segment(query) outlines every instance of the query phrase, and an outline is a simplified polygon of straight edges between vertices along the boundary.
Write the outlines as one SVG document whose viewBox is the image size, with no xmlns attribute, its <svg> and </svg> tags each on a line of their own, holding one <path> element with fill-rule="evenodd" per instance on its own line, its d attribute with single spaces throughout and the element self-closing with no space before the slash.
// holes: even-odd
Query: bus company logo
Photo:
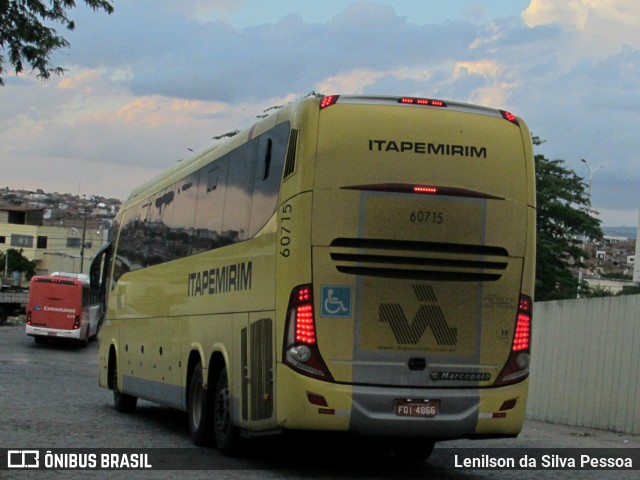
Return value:
<svg viewBox="0 0 640 480">
<path fill-rule="evenodd" d="M 77 311 L 73 308 L 53 307 L 48 306 L 44 306 L 44 311 L 60 313 L 64 313 L 75 314 L 76 312 Z"/>
<path fill-rule="evenodd" d="M 252 289 L 252 262 L 250 261 L 213 268 L 206 270 L 189 273 L 187 281 L 188 292 L 188 297 L 207 295 L 212 295 L 230 292 L 236 292 Z"/>
<path fill-rule="evenodd" d="M 33 309 L 35 310 L 33 311 L 39 311 L 43 308 L 39 305 L 35 305 Z"/>
<path fill-rule="evenodd" d="M 37 450 L 8 450 L 7 455 L 7 468 L 12 469 L 39 468 L 40 464 L 39 457 L 41 453 Z"/>
<path fill-rule="evenodd" d="M 430 328 L 438 345 L 452 346 L 457 344 L 457 329 L 449 326 L 439 305 L 432 287 L 427 285 L 414 285 L 413 290 L 418 300 L 422 303 L 410 324 L 401 305 L 393 303 L 383 303 L 379 305 L 379 321 L 390 324 L 391 329 L 398 343 L 402 345 L 414 345 L 418 343 L 428 328 Z"/>
<path fill-rule="evenodd" d="M 409 153 L 424 155 L 433 155 L 472 158 L 487 158 L 487 147 L 481 146 L 446 144 L 442 143 L 420 142 L 392 140 L 370 139 L 368 142 L 368 150 L 376 152 Z"/>
<path fill-rule="evenodd" d="M 490 373 L 474 372 L 458 372 L 438 371 L 434 371 L 430 373 L 430 377 L 432 381 L 488 381 L 492 378 Z"/>
</svg>

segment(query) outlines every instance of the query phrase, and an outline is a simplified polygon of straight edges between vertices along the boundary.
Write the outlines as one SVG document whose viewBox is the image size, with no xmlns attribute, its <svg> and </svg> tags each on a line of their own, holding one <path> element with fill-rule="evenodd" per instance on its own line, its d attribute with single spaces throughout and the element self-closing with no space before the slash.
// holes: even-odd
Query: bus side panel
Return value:
<svg viewBox="0 0 640 480">
<path fill-rule="evenodd" d="M 183 317 L 171 318 L 145 318 L 127 319 L 123 322 L 126 326 L 123 330 L 119 369 L 122 373 L 122 391 L 134 396 L 154 401 L 180 409 L 184 409 L 184 391 L 181 384 L 182 370 L 180 362 L 181 355 L 181 343 L 178 339 L 182 329 L 187 323 L 187 319 Z M 148 332 L 155 332 L 151 336 Z"/>
<path fill-rule="evenodd" d="M 121 277 L 112 291 L 107 324 L 116 320 L 122 325 L 119 356 L 119 371 L 123 372 L 122 386 L 125 393 L 186 410 L 186 393 L 189 383 L 187 368 L 191 354 L 196 352 L 206 374 L 213 352 L 221 353 L 225 361 L 231 388 L 234 416 L 234 421 L 245 427 L 240 413 L 242 409 L 242 386 L 246 379 L 241 367 L 241 331 L 248 328 L 248 312 L 258 312 L 258 320 L 272 320 L 275 294 L 274 278 L 275 268 L 274 250 L 275 234 L 275 216 L 254 239 L 211 251 L 191 256 L 186 259 L 130 272 Z M 255 330 L 255 338 L 272 337 L 274 334 Z M 102 362 L 107 362 L 106 356 L 102 356 Z"/>
<path fill-rule="evenodd" d="M 302 402 L 306 395 L 298 396 L 299 390 L 298 375 L 282 364 L 283 349 L 287 309 L 292 289 L 298 286 L 311 283 L 311 265 L 310 256 L 312 196 L 310 192 L 305 192 L 283 201 L 278 210 L 278 229 L 276 246 L 277 250 L 276 259 L 276 284 L 275 357 L 278 372 L 275 376 L 276 406 L 278 424 L 284 426 L 290 417 L 291 402 Z M 299 406 L 294 409 L 299 410 Z"/>
</svg>

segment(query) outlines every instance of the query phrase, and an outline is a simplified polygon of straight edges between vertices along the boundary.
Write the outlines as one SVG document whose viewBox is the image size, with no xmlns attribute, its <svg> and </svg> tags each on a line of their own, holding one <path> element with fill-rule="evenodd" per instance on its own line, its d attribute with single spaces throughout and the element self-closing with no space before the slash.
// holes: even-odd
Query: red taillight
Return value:
<svg viewBox="0 0 640 480">
<path fill-rule="evenodd" d="M 431 99 L 421 98 L 407 97 L 403 97 L 397 102 L 403 104 L 411 104 L 425 106 L 442 107 L 446 107 L 446 105 L 443 101 Z"/>
<path fill-rule="evenodd" d="M 32 314 L 30 310 L 28 313 L 27 311 L 27 319 L 26 321 L 27 325 L 31 325 L 32 323 Z"/>
<path fill-rule="evenodd" d="M 519 125 L 519 122 L 516 116 L 510 112 L 506 111 L 500 110 L 501 115 L 502 113 L 503 118 L 515 124 L 515 125 Z"/>
<path fill-rule="evenodd" d="M 80 328 L 80 317 L 76 315 L 75 318 L 73 326 L 74 331 L 75 330 Z"/>
<path fill-rule="evenodd" d="M 530 297 L 522 295 L 520 299 L 518 314 L 512 348 L 513 351 L 524 351 L 529 349 L 530 343 L 530 327 L 532 311 L 532 302 Z"/>
<path fill-rule="evenodd" d="M 320 103 L 320 109 L 323 109 L 329 106 L 333 105 L 338 101 L 339 97 L 339 95 L 330 95 L 332 96 L 327 96 L 323 97 Z"/>
<path fill-rule="evenodd" d="M 297 342 L 301 342 L 305 344 L 316 344 L 315 325 L 313 313 L 313 305 L 302 305 L 295 308 L 295 339 Z"/>
<path fill-rule="evenodd" d="M 495 385 L 507 385 L 526 379 L 529 373 L 530 353 L 531 323 L 533 306 L 533 302 L 531 298 L 521 294 L 519 303 L 514 334 L 510 354 L 504 367 L 496 380 Z"/>
<path fill-rule="evenodd" d="M 286 326 L 283 349 L 283 362 L 298 372 L 308 376 L 332 382 L 333 378 L 322 358 L 317 343 L 312 288 L 309 284 L 295 288 L 291 293 L 287 313 Z"/>
</svg>

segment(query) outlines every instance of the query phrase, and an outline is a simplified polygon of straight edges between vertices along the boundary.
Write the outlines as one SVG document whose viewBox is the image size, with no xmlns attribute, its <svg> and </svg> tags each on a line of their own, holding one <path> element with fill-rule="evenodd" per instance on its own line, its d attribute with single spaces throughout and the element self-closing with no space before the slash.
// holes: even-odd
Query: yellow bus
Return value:
<svg viewBox="0 0 640 480">
<path fill-rule="evenodd" d="M 94 286 L 102 273 L 102 286 L 109 298 L 99 348 L 99 385 L 113 390 L 117 410 L 133 411 L 138 397 L 186 411 L 191 437 L 198 446 L 213 441 L 224 452 L 233 452 L 241 438 L 293 430 L 346 432 L 385 439 L 401 458 L 426 459 L 436 441 L 459 438 L 516 436 L 522 428 L 527 398 L 535 250 L 535 184 L 531 137 L 524 121 L 502 110 L 435 99 L 336 95 L 302 100 L 285 107 L 224 143 L 183 162 L 132 192 L 116 219 L 109 246 L 95 261 L 91 271 Z"/>
</svg>

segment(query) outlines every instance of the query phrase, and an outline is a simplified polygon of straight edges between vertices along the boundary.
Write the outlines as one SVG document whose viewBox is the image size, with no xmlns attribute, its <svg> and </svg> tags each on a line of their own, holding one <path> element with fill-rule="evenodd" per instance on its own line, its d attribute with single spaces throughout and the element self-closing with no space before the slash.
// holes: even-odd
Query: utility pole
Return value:
<svg viewBox="0 0 640 480">
<path fill-rule="evenodd" d="M 81 244 L 80 257 L 80 269 L 79 273 L 83 273 L 84 254 L 85 248 L 86 231 L 87 223 L 87 214 L 86 205 L 84 211 L 84 216 L 83 227 Z"/>
</svg>

